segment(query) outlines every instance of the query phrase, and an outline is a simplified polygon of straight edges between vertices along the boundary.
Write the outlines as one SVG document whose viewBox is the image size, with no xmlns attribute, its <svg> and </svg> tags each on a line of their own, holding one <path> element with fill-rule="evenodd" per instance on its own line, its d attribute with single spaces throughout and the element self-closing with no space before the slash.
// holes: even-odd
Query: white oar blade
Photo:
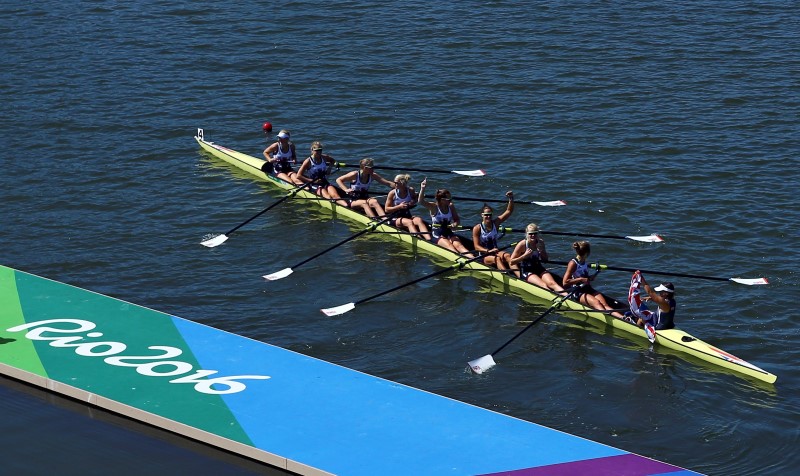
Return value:
<svg viewBox="0 0 800 476">
<path fill-rule="evenodd" d="M 546 206 L 550 207 L 559 206 L 565 206 L 566 202 L 562 200 L 558 200 L 554 201 L 531 201 L 530 203 L 541 206 Z"/>
<path fill-rule="evenodd" d="M 454 170 L 450 172 L 461 175 L 477 177 L 478 176 L 484 176 L 486 175 L 485 171 L 481 170 Z"/>
<path fill-rule="evenodd" d="M 355 303 L 350 302 L 346 304 L 331 308 L 321 309 L 322 312 L 328 316 L 334 316 L 346 313 L 355 308 Z"/>
<path fill-rule="evenodd" d="M 218 246 L 228 240 L 228 235 L 222 234 L 212 238 L 204 241 L 199 244 L 211 248 Z"/>
<path fill-rule="evenodd" d="M 276 280 L 284 278 L 292 274 L 293 270 L 290 268 L 286 268 L 271 274 L 265 275 L 262 277 L 268 280 Z"/>
<path fill-rule="evenodd" d="M 769 284 L 767 278 L 730 278 L 731 281 L 741 284 L 748 285 L 765 285 Z"/>
<path fill-rule="evenodd" d="M 497 365 L 492 356 L 492 355 L 488 354 L 484 356 L 474 360 L 467 363 L 472 372 L 477 374 L 481 374 L 485 371 Z"/>
<path fill-rule="evenodd" d="M 625 236 L 625 238 L 635 241 L 644 242 L 664 242 L 663 238 L 656 234 L 650 234 L 652 235 L 638 236 Z"/>
</svg>

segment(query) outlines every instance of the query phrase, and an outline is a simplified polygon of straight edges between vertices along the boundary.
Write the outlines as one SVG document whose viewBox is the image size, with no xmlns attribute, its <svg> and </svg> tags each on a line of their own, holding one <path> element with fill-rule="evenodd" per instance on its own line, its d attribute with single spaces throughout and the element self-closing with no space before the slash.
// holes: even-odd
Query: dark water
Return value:
<svg viewBox="0 0 800 476">
<path fill-rule="evenodd" d="M 788 474 L 800 468 L 798 380 L 798 260 L 793 248 L 800 233 L 797 194 L 800 181 L 800 6 L 795 2 L 499 2 L 239 2 L 209 6 L 186 2 L 39 2 L 23 5 L 3 1 L 0 139 L 5 146 L 0 157 L 0 263 L 77 285 L 708 474 Z M 430 188 L 447 187 L 462 196 L 500 198 L 508 188 L 525 200 L 567 200 L 567 208 L 518 207 L 509 223 L 520 227 L 532 220 L 549 229 L 612 234 L 663 234 L 663 246 L 594 239 L 593 258 L 611 265 L 715 276 L 769 277 L 771 286 L 758 287 L 676 278 L 679 327 L 779 375 L 775 387 L 753 383 L 563 315 L 550 316 L 498 356 L 498 367 L 481 378 L 464 373 L 465 362 L 495 349 L 546 308 L 540 303 L 492 292 L 484 280 L 466 276 L 430 280 L 359 307 L 347 315 L 329 319 L 317 311 L 379 292 L 438 269 L 435 262 L 383 237 L 371 236 L 346 244 L 278 283 L 260 279 L 342 239 L 357 229 L 301 202 L 281 205 L 213 251 L 197 245 L 205 235 L 229 229 L 280 196 L 245 175 L 199 154 L 191 136 L 202 126 L 210 140 L 256 155 L 266 146 L 259 126 L 266 120 L 291 130 L 301 152 L 316 138 L 324 141 L 329 153 L 351 162 L 370 155 L 380 164 L 453 169 L 488 168 L 490 175 L 482 179 L 429 175 Z M 46 400 L 3 387 L 0 454 L 16 473 L 43 473 L 58 464 L 66 472 L 140 474 L 143 459 L 150 473 L 186 472 L 203 463 L 235 474 L 250 469 L 203 451 L 95 418 L 90 411 L 66 412 Z M 621 296 L 629 275 L 610 271 L 600 275 L 600 287 Z M 550 237 L 547 246 L 555 259 L 569 259 L 571 238 Z M 477 222 L 478 203 L 458 202 L 460 214 Z M 114 437 L 86 438 L 109 431 Z"/>
</svg>

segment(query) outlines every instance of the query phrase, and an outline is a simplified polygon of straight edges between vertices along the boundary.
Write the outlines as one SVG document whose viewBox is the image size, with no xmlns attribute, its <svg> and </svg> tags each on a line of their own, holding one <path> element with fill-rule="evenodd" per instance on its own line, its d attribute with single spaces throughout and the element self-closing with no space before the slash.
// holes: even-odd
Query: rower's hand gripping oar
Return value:
<svg viewBox="0 0 800 476">
<path fill-rule="evenodd" d="M 296 195 L 300 191 L 311 185 L 314 182 L 308 182 L 301 186 L 293 189 L 287 193 L 287 195 L 277 201 L 250 218 L 225 233 L 201 242 L 201 245 L 211 248 L 221 245 L 228 240 L 230 234 L 254 220 L 274 207 L 282 203 L 288 199 Z"/>
<path fill-rule="evenodd" d="M 277 272 L 262 276 L 268 280 L 276 280 L 284 278 L 292 274 L 295 269 L 332 250 L 356 238 L 376 229 L 379 226 L 388 222 L 394 217 L 391 214 L 379 222 L 370 223 L 367 228 L 312 256 L 291 267 L 283 269 Z"/>
<path fill-rule="evenodd" d="M 741 284 L 748 285 L 765 285 L 769 284 L 768 279 L 764 277 L 757 278 L 719 277 L 707 276 L 691 274 L 675 273 L 641 269 L 642 268 L 634 268 L 614 267 L 597 263 L 593 263 L 589 266 L 596 269 L 602 269 L 631 272 L 640 271 L 645 274 L 650 274 L 677 277 L 691 278 L 700 279 L 720 281 L 730 281 Z M 547 262 L 566 266 L 569 262 L 549 261 Z"/>
<path fill-rule="evenodd" d="M 597 238 L 620 239 L 644 242 L 662 242 L 664 241 L 662 237 L 656 234 L 637 236 L 630 235 L 626 236 L 618 235 L 591 234 L 587 233 L 577 233 L 540 230 L 539 233 L 558 236 L 571 236 Z M 503 227 L 501 228 L 507 232 L 524 232 L 524 229 L 518 229 Z"/>
<path fill-rule="evenodd" d="M 417 283 L 424 280 L 452 271 L 464 268 L 468 264 L 482 258 L 487 255 L 482 255 L 466 260 L 459 258 L 456 263 L 448 267 L 409 282 L 360 300 L 335 307 L 320 310 L 328 316 L 334 316 L 346 313 L 352 310 L 358 305 L 403 288 Z M 491 253 L 493 254 L 517 244 L 513 243 Z"/>
<path fill-rule="evenodd" d="M 375 169 L 392 170 L 396 170 L 416 172 L 439 173 L 451 173 L 460 175 L 477 177 L 486 175 L 485 171 L 479 169 L 477 170 L 454 170 L 432 169 L 425 169 L 401 167 L 388 167 L 384 166 L 382 167 L 376 166 Z M 343 167 L 360 168 L 359 164 L 336 163 L 337 167 Z"/>
<path fill-rule="evenodd" d="M 575 287 L 564 296 L 559 297 L 546 311 L 534 320 L 505 343 L 492 353 L 468 362 L 469 367 L 475 374 L 480 374 L 496 365 L 493 357 L 530 328 L 546 316 L 561 306 L 563 302 L 570 298 L 586 284 L 583 283 Z"/>
</svg>

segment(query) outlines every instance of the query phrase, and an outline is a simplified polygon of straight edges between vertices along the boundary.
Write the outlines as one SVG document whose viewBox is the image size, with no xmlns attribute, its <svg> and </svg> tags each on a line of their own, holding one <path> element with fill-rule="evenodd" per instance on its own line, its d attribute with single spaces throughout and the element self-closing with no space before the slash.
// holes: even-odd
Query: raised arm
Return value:
<svg viewBox="0 0 800 476">
<path fill-rule="evenodd" d="M 513 213 L 514 207 L 513 191 L 508 191 L 506 194 L 508 201 L 506 210 L 496 219 L 496 223 L 499 225 L 508 219 L 511 215 Z"/>
<path fill-rule="evenodd" d="M 643 275 L 640 274 L 644 290 L 648 293 L 650 299 L 658 305 L 662 312 L 670 312 L 670 307 L 668 301 L 662 297 L 659 293 L 655 292 L 652 287 L 648 284 Z"/>
<path fill-rule="evenodd" d="M 417 202 L 425 207 L 432 214 L 436 214 L 436 204 L 428 201 L 425 198 L 425 193 L 427 181 L 427 177 L 420 183 L 420 189 Z"/>
</svg>

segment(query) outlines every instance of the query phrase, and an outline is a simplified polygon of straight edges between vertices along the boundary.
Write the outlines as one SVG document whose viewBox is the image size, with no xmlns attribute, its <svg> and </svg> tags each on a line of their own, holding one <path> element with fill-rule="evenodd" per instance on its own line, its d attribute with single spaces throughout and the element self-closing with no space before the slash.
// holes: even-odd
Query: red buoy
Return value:
<svg viewBox="0 0 800 476">
<path fill-rule="evenodd" d="M 272 124 L 269 122 L 265 122 L 262 127 L 263 131 L 266 132 L 271 132 L 273 129 Z"/>
</svg>

